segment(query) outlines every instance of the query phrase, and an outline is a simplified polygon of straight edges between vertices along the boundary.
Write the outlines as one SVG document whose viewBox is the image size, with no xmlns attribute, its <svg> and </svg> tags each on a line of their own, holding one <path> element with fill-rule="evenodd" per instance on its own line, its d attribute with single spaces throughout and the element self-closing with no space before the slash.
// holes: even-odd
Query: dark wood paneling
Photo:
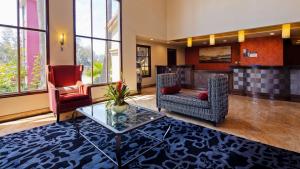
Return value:
<svg viewBox="0 0 300 169">
<path fill-rule="evenodd" d="M 291 39 L 287 39 L 285 40 L 284 41 L 284 64 L 285 66 L 289 66 L 300 65 L 300 45 L 298 45 L 292 44 L 292 40 Z"/>
</svg>

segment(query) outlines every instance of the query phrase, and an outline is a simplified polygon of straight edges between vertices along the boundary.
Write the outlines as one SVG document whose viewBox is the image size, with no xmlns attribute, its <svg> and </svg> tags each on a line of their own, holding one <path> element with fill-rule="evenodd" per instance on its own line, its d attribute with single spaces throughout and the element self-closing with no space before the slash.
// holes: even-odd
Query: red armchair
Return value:
<svg viewBox="0 0 300 169">
<path fill-rule="evenodd" d="M 83 69 L 82 65 L 75 66 L 77 65 L 60 65 L 58 66 L 47 66 L 48 89 L 49 93 L 50 110 L 55 114 L 58 122 L 60 121 L 60 113 L 71 111 L 76 109 L 76 108 L 92 104 L 91 90 L 91 86 L 84 85 L 81 80 Z"/>
</svg>

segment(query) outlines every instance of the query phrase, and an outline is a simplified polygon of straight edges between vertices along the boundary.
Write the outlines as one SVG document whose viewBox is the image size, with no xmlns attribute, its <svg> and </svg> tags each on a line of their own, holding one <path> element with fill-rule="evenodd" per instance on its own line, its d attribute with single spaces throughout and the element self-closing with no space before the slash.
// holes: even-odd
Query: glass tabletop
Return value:
<svg viewBox="0 0 300 169">
<path fill-rule="evenodd" d="M 157 120 L 165 116 L 165 115 L 146 108 L 138 107 L 140 106 L 129 105 L 129 108 L 125 111 L 121 113 L 117 113 L 110 109 L 106 107 L 105 103 L 98 103 L 100 104 L 96 104 L 76 109 L 76 111 L 84 115 L 117 134 L 121 134 L 132 130 L 149 123 Z"/>
</svg>

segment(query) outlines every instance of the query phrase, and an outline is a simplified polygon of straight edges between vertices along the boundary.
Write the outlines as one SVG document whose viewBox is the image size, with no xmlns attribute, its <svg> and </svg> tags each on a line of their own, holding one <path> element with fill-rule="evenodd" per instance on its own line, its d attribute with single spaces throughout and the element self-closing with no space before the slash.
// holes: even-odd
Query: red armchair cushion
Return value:
<svg viewBox="0 0 300 169">
<path fill-rule="evenodd" d="M 208 100 L 208 91 L 203 91 L 198 94 L 198 99 L 206 101 Z"/>
<path fill-rule="evenodd" d="M 79 87 L 76 85 L 71 86 L 59 87 L 57 88 L 59 92 L 59 94 L 76 93 L 79 93 Z"/>
<path fill-rule="evenodd" d="M 179 93 L 179 92 L 181 89 L 181 87 L 177 85 L 174 86 L 161 88 L 161 93 L 164 94 L 172 94 Z"/>
<path fill-rule="evenodd" d="M 89 95 L 86 95 L 78 93 L 69 93 L 61 95 L 59 97 L 60 102 L 68 102 L 80 100 L 89 99 Z"/>
</svg>

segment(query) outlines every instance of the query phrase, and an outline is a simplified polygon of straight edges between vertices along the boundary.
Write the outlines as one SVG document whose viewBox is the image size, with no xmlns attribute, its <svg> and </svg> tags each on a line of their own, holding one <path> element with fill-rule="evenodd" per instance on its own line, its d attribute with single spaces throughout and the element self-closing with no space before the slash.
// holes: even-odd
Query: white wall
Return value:
<svg viewBox="0 0 300 169">
<path fill-rule="evenodd" d="M 177 53 L 176 57 L 178 66 L 179 65 L 181 65 L 185 64 L 185 57 L 184 48 L 177 47 L 160 43 L 151 42 L 147 41 L 137 40 L 137 44 L 151 46 L 151 77 L 149 77 L 143 78 L 142 82 L 142 86 L 147 86 L 156 84 L 156 70 L 155 66 L 158 65 L 167 65 L 167 48 L 176 49 Z"/>
<path fill-rule="evenodd" d="M 166 38 L 166 0 L 124 0 L 122 1 L 123 5 L 123 27 L 126 29 L 123 33 L 128 33 L 129 31 L 136 35 L 138 35 L 144 37 L 149 37 L 157 39 L 165 40 Z"/>
<path fill-rule="evenodd" d="M 74 46 L 73 33 L 74 35 L 73 26 L 73 0 L 49 0 L 49 17 L 50 39 L 50 64 L 53 65 L 63 65 L 61 64 L 72 65 L 74 62 Z M 58 36 L 62 33 L 66 34 L 65 35 L 65 42 L 64 49 L 65 50 L 61 51 L 59 42 L 58 41 Z"/>
<path fill-rule="evenodd" d="M 123 74 L 125 79 L 131 90 L 136 90 L 136 37 L 137 35 L 155 38 L 164 40 L 166 37 L 166 0 L 123 0 L 122 4 L 123 6 L 123 28 L 122 33 L 123 37 Z M 50 51 L 50 64 L 56 65 L 61 64 L 67 64 L 69 65 L 74 63 L 74 52 L 73 29 L 73 0 L 49 0 L 49 5 Z M 36 95 L 6 98 L 0 99 L 0 108 L 1 106 L 0 116 L 17 113 L 46 108 L 48 107 L 48 94 L 38 94 Z M 106 87 L 97 87 L 92 89 L 93 99 L 101 98 L 105 92 Z M 60 47 L 58 41 L 58 36 L 60 33 L 64 33 L 66 37 L 66 43 L 63 51 L 60 51 Z"/>
<path fill-rule="evenodd" d="M 2 116 L 17 113 L 24 112 L 28 111 L 35 110 L 43 109 L 48 107 L 48 95 L 46 94 L 35 94 L 37 95 L 33 95 L 25 96 L 15 97 L 0 99 L 0 108 L 1 106 L 0 116 Z"/>
<path fill-rule="evenodd" d="M 136 90 L 136 80 L 137 82 L 136 73 L 136 37 L 139 36 L 152 38 L 156 39 L 165 40 L 166 38 L 166 0 L 122 0 L 123 10 L 123 70 L 123 74 L 126 81 L 129 86 L 131 90 Z"/>
<path fill-rule="evenodd" d="M 241 29 L 253 28 L 281 24 L 283 23 L 296 22 L 300 21 L 300 0 L 167 0 L 167 39 L 169 40 L 204 35 L 234 31 Z"/>
</svg>

